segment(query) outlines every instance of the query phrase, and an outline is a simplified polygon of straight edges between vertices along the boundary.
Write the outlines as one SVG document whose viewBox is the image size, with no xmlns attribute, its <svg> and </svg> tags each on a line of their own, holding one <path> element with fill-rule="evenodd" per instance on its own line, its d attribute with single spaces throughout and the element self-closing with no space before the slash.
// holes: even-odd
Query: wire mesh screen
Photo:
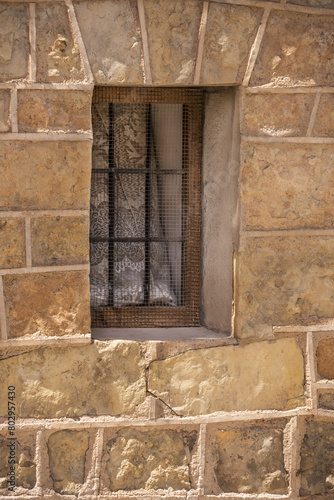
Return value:
<svg viewBox="0 0 334 500">
<path fill-rule="evenodd" d="M 157 89 L 97 87 L 94 92 L 92 110 L 93 134 L 90 243 L 92 327 L 111 327 L 193 326 L 200 324 L 200 268 L 201 248 L 200 225 L 201 201 L 201 141 L 203 93 L 199 89 Z"/>
</svg>

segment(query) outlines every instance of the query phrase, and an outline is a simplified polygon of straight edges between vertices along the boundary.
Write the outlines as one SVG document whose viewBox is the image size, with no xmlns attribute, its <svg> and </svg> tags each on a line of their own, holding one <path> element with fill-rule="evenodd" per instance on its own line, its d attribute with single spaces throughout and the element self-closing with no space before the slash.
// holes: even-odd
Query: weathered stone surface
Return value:
<svg viewBox="0 0 334 500">
<path fill-rule="evenodd" d="M 90 332 L 89 291 L 89 278 L 87 272 L 75 271 L 40 274 L 16 275 L 8 275 L 3 277 L 8 327 L 11 337 L 19 337 L 31 334 L 41 334 L 51 336 L 58 336 L 76 334 L 86 334 Z"/>
<path fill-rule="evenodd" d="M 308 6 L 317 7 L 321 7 L 334 9 L 334 7 L 333 0 L 287 0 L 287 3 L 290 4 Z"/>
<path fill-rule="evenodd" d="M 241 83 L 247 62 L 247 58 L 262 16 L 263 10 L 244 6 L 235 6 L 212 2 L 209 8 L 204 49 L 204 56 L 202 67 L 201 84 L 205 85 L 210 84 L 230 84 Z"/>
<path fill-rule="evenodd" d="M 27 489 L 31 489 L 35 486 L 36 480 L 35 448 L 34 440 L 34 436 L 28 435 L 16 434 L 17 439 L 16 441 L 9 441 L 8 436 L 0 435 L 0 494 L 8 493 L 8 475 L 10 468 L 13 464 L 8 464 L 8 459 L 12 460 L 14 455 L 9 453 L 14 451 L 15 459 L 15 483 L 16 487 L 21 487 Z M 3 394 L 7 393 L 7 387 L 6 390 Z"/>
<path fill-rule="evenodd" d="M 79 51 L 73 39 L 66 6 L 64 2 L 45 2 L 36 4 L 36 30 L 37 80 L 43 82 L 79 81 L 84 79 L 84 73 Z"/>
<path fill-rule="evenodd" d="M 24 141 L 2 141 L 0 145 L 0 210 L 37 209 L 89 209 L 90 189 L 90 178 L 91 144 L 87 141 L 65 141 L 61 142 L 51 141 L 32 142 Z"/>
<path fill-rule="evenodd" d="M 329 379 L 334 379 L 334 338 L 324 339 L 320 340 L 317 349 L 316 353 L 317 363 L 317 369 L 319 374 L 322 378 Z"/>
<path fill-rule="evenodd" d="M 115 415 L 132 412 L 136 406 L 145 400 L 146 394 L 145 368 L 138 343 L 127 341 L 116 341 L 102 342 L 96 341 L 92 344 L 80 347 L 48 348 L 41 348 L 31 352 L 6 359 L 0 361 L 0 380 L 1 390 L 6 392 L 8 385 L 15 385 L 17 394 L 16 413 L 19 417 L 45 418 L 78 417 L 84 415 Z M 7 400 L 3 397 L 0 406 L 0 415 L 7 415 Z"/>
<path fill-rule="evenodd" d="M 178 0 L 170 0 L 166 2 L 163 0 L 145 0 L 145 5 L 147 20 L 147 28 L 149 47 L 152 78 L 154 84 L 187 84 L 192 83 L 195 61 L 197 45 L 197 37 L 202 7 L 202 2 L 199 0 L 187 0 L 187 2 L 182 2 Z"/>
<path fill-rule="evenodd" d="M 306 136 L 309 121 L 315 97 L 314 95 L 308 94 L 245 94 L 243 102 L 241 124 L 241 131 L 243 135 L 258 136 Z"/>
<path fill-rule="evenodd" d="M 47 217 L 32 219 L 31 222 L 32 247 L 32 261 L 35 266 L 89 263 L 89 244 L 88 240 L 89 226 L 89 217 L 82 217 Z"/>
<path fill-rule="evenodd" d="M 20 132 L 34 132 L 57 131 L 69 132 L 84 131 L 90 131 L 91 93 L 82 91 L 24 90 L 18 92 L 18 126 Z"/>
<path fill-rule="evenodd" d="M 8 132 L 10 129 L 10 119 L 9 115 L 10 103 L 10 92 L 6 90 L 1 90 L 0 93 L 0 132 Z M 1 45 L 1 40 L 0 42 L 0 47 Z"/>
<path fill-rule="evenodd" d="M 202 181 L 204 186 L 202 200 L 202 239 L 203 243 L 202 254 L 202 319 L 207 328 L 221 332 L 229 332 L 231 327 L 233 293 L 232 289 L 233 275 L 233 250 L 239 237 L 239 220 L 235 217 L 239 201 L 239 191 L 240 151 L 239 146 L 232 135 L 233 114 L 235 107 L 235 95 L 233 89 L 225 88 L 218 91 L 208 92 L 206 96 L 204 129 L 203 134 L 203 160 Z"/>
<path fill-rule="evenodd" d="M 10 81 L 16 79 L 21 79 L 27 77 L 28 59 L 28 28 L 27 7 L 23 4 L 16 4 L 2 3 L 0 6 L 0 81 Z"/>
<path fill-rule="evenodd" d="M 319 228 L 329 228 L 334 226 L 333 212 L 334 208 L 334 199 L 331 186 L 334 182 L 334 145 L 308 144 L 284 144 L 247 143 L 243 144 L 242 161 L 241 186 L 242 208 L 242 223 L 245 228 L 252 229 L 258 228 L 262 229 Z"/>
<path fill-rule="evenodd" d="M 323 94 L 320 99 L 319 106 L 312 134 L 313 136 L 330 137 L 334 137 L 334 94 Z"/>
<path fill-rule="evenodd" d="M 294 236 L 284 237 L 274 236 L 267 237 L 245 238 L 244 243 L 244 249 L 237 257 L 237 268 L 236 319 L 235 324 L 237 336 L 241 338 L 250 337 L 264 337 L 272 334 L 272 326 L 286 325 L 313 324 L 324 318 L 334 318 L 334 291 L 331 284 L 334 278 L 334 243 L 331 236 Z"/>
<path fill-rule="evenodd" d="M 86 455 L 89 445 L 89 433 L 84 430 L 80 431 L 72 430 L 65 430 L 52 433 L 48 440 L 49 461 L 54 490 L 62 494 L 78 494 L 84 482 L 85 476 L 85 467 Z"/>
<path fill-rule="evenodd" d="M 141 68 L 141 39 L 138 28 L 139 24 L 135 7 L 135 2 L 131 0 L 116 0 L 112 2 L 108 0 L 92 1 L 88 0 L 74 3 L 77 17 L 88 55 L 93 74 L 97 83 L 122 84 L 143 84 L 143 78 Z"/>
<path fill-rule="evenodd" d="M 293 86 L 332 85 L 334 80 L 334 61 L 332 57 L 333 34 L 332 30 L 334 18 L 294 12 L 284 12 L 274 11 L 270 17 L 250 84 L 252 85 Z"/>
<path fill-rule="evenodd" d="M 213 413 L 217 411 L 232 411 L 276 409 L 281 410 L 296 407 L 303 404 L 303 356 L 294 339 L 281 339 L 274 343 L 261 342 L 241 347 L 228 346 L 194 350 L 165 360 L 151 363 L 149 375 L 149 391 L 171 406 L 177 414 L 186 416 Z M 278 379 L 280 384 L 274 384 Z"/>
<path fill-rule="evenodd" d="M 104 457 L 110 490 L 115 491 L 119 490 L 152 489 L 170 489 L 177 490 L 190 488 L 189 465 L 186 450 L 187 445 L 181 432 L 174 430 L 158 430 L 146 432 L 133 429 L 119 430 L 115 438 L 108 440 L 105 446 Z"/>
<path fill-rule="evenodd" d="M 318 403 L 319 407 L 328 410 L 334 410 L 334 395 L 333 391 L 332 393 L 327 392 L 329 393 L 320 393 L 318 397 Z"/>
<path fill-rule="evenodd" d="M 301 460 L 299 473 L 301 478 L 300 496 L 309 496 L 318 495 L 334 491 L 334 479 L 333 475 L 334 465 L 334 423 L 330 422 L 311 421 L 307 422 L 306 432 L 301 449 Z"/>
<path fill-rule="evenodd" d="M 218 459 L 215 469 L 215 473 L 219 487 L 224 492 L 242 493 L 246 494 L 257 493 L 286 494 L 288 486 L 287 475 L 284 467 L 283 446 L 283 430 L 267 423 L 261 426 L 257 425 L 247 426 L 240 428 L 223 429 L 216 432 L 216 443 Z"/>
<path fill-rule="evenodd" d="M 9 219 L 0 218 L 0 268 L 8 268 L 25 267 L 25 244 L 24 223 L 24 219 L 15 218 Z"/>
</svg>

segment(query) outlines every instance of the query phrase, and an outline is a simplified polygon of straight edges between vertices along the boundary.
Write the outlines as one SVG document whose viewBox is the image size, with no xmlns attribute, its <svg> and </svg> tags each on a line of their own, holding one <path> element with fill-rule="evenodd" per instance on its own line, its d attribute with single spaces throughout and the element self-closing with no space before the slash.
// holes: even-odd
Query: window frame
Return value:
<svg viewBox="0 0 334 500">
<path fill-rule="evenodd" d="M 92 327 L 97 328 L 120 328 L 188 327 L 201 326 L 201 253 L 202 239 L 201 230 L 202 208 L 202 162 L 204 90 L 199 88 L 133 87 L 106 87 L 99 86 L 94 88 L 92 103 L 131 103 L 135 104 L 160 103 L 183 104 L 184 115 L 183 140 L 183 155 L 182 168 L 187 168 L 186 184 L 183 188 L 183 201 L 185 205 L 186 219 L 186 238 L 190 251 L 183 252 L 182 261 L 184 280 L 186 284 L 184 305 L 178 306 L 130 306 L 107 306 L 91 307 Z M 185 193 L 188 199 L 184 199 Z"/>
</svg>

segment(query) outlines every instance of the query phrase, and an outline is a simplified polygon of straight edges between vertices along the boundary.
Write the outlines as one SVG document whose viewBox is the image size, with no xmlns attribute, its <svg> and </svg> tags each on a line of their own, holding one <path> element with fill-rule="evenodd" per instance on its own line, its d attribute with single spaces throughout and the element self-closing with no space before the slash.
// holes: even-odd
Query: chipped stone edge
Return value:
<svg viewBox="0 0 334 500">
<path fill-rule="evenodd" d="M 202 67 L 203 56 L 204 52 L 204 46 L 206 30 L 208 13 L 209 7 L 209 1 L 205 0 L 203 2 L 201 18 L 199 27 L 198 36 L 198 42 L 197 53 L 196 57 L 194 74 L 193 83 L 195 85 L 199 85 Z"/>
<path fill-rule="evenodd" d="M 265 8 L 259 27 L 252 46 L 250 51 L 249 58 L 244 77 L 242 84 L 243 87 L 248 87 L 255 65 L 261 46 L 264 35 L 266 30 L 268 19 L 272 9 L 272 5 L 267 5 Z"/>
</svg>

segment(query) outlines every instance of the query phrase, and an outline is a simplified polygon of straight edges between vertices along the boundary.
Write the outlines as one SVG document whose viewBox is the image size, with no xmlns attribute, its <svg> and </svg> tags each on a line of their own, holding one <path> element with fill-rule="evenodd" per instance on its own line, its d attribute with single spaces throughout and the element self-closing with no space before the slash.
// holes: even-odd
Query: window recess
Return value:
<svg viewBox="0 0 334 500">
<path fill-rule="evenodd" d="M 95 87 L 92 106 L 93 138 L 91 200 L 90 249 L 91 272 L 90 276 L 92 327 L 147 327 L 198 326 L 200 322 L 201 228 L 201 173 L 203 94 L 200 89 Z"/>
</svg>

